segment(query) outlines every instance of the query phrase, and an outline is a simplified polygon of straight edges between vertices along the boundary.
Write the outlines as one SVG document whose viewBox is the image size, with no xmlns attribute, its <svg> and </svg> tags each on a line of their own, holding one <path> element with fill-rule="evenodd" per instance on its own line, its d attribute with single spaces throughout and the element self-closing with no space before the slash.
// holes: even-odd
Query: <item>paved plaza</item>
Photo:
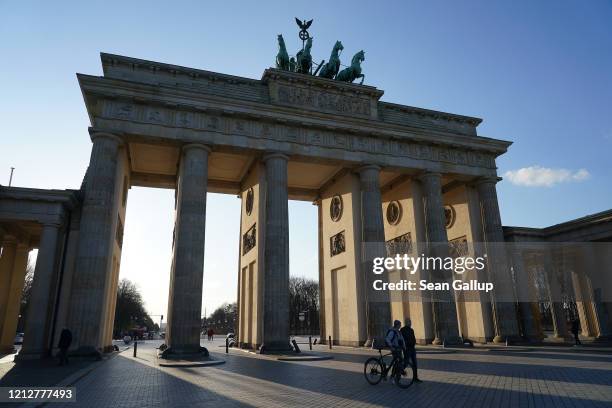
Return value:
<svg viewBox="0 0 612 408">
<path fill-rule="evenodd" d="M 155 340 L 139 344 L 137 357 L 133 358 L 131 347 L 106 361 L 77 381 L 77 403 L 66 403 L 66 407 L 126 407 L 249 406 L 283 407 L 292 406 L 328 407 L 332 406 L 495 407 L 603 407 L 612 405 L 612 353 L 593 348 L 545 347 L 511 347 L 505 350 L 491 346 L 452 350 L 429 347 L 419 349 L 420 377 L 425 381 L 402 391 L 387 381 L 375 386 L 367 384 L 363 375 L 363 362 L 375 352 L 370 350 L 336 347 L 330 352 L 325 346 L 315 346 L 314 353 L 333 355 L 333 360 L 308 362 L 282 361 L 233 349 L 226 356 L 222 338 L 212 342 L 202 341 L 217 359 L 225 359 L 225 364 L 213 367 L 160 367 L 156 364 L 155 347 L 161 343 Z"/>
</svg>

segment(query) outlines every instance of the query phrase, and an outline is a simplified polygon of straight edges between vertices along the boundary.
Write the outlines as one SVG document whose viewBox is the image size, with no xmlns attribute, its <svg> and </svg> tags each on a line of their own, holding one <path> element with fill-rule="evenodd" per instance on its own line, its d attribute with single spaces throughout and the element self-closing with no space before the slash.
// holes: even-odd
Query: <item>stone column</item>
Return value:
<svg viewBox="0 0 612 408">
<path fill-rule="evenodd" d="M 538 260 L 538 263 L 542 265 L 546 279 L 546 289 L 551 307 L 552 320 L 554 333 L 554 338 L 569 338 L 570 336 L 568 331 L 565 313 L 563 307 L 561 290 L 558 278 L 554 264 L 553 256 L 550 252 L 545 250 L 545 251 Z"/>
<path fill-rule="evenodd" d="M 426 172 L 419 177 L 422 185 L 427 240 L 428 246 L 428 256 L 445 258 L 449 255 L 448 238 L 445 223 L 444 209 L 442 193 L 441 174 L 432 172 Z M 436 293 L 432 303 L 434 330 L 433 344 L 455 343 L 460 342 L 455 299 L 453 291 L 441 291 Z M 447 272 L 443 270 L 429 270 L 430 281 L 437 282 L 452 282 L 452 272 Z"/>
<path fill-rule="evenodd" d="M 4 319 L 9 298 L 11 278 L 16 255 L 17 243 L 16 239 L 11 236 L 7 236 L 5 241 L 1 243 L 3 248 L 2 255 L 0 259 L 0 330 L 2 330 L 4 323 Z"/>
<path fill-rule="evenodd" d="M 289 238 L 288 211 L 288 180 L 287 167 L 288 157 L 278 153 L 271 153 L 264 156 L 266 183 L 265 195 L 264 270 L 264 290 L 263 301 L 264 305 L 263 324 L 263 352 L 270 352 L 285 351 L 290 349 L 289 340 Z"/>
<path fill-rule="evenodd" d="M 323 212 L 322 203 L 320 199 L 316 201 L 318 217 L 318 261 L 319 283 L 319 329 L 320 339 L 319 343 L 325 343 L 328 337 L 326 324 L 325 293 L 325 282 L 324 253 L 324 249 L 323 245 L 325 245 L 323 237 Z"/>
<path fill-rule="evenodd" d="M 375 165 L 367 165 L 359 168 L 361 199 L 362 247 L 361 260 L 365 296 L 367 325 L 367 337 L 366 346 L 369 346 L 374 338 L 384 336 L 387 330 L 391 325 L 390 300 L 388 291 L 374 291 L 373 286 L 374 280 L 380 278 L 372 272 L 374 257 L 385 257 L 385 239 L 379 176 L 380 178 L 380 167 Z"/>
<path fill-rule="evenodd" d="M 57 262 L 59 223 L 51 223 L 43 225 L 37 259 L 34 274 L 26 319 L 25 323 L 23 347 L 18 355 L 20 359 L 26 359 L 46 356 L 49 351 L 48 335 L 52 313 L 51 299 L 52 295 L 54 272 Z"/>
<path fill-rule="evenodd" d="M 113 211 L 117 177 L 118 150 L 122 141 L 116 136 L 106 133 L 93 133 L 91 136 L 93 143 L 89 166 L 87 171 L 79 234 L 79 243 L 75 263 L 75 272 L 73 278 L 70 309 L 67 327 L 73 334 L 73 344 L 78 347 L 77 354 L 88 355 L 98 355 L 102 346 L 101 327 L 104 323 L 104 305 L 107 276 L 111 271 L 112 253 L 115 238 L 113 227 L 114 218 L 118 215 Z"/>
<path fill-rule="evenodd" d="M 502 342 L 508 340 L 515 340 L 518 336 L 518 324 L 515 311 L 514 295 L 512 289 L 513 284 L 504 248 L 504 239 L 496 190 L 497 177 L 487 177 L 478 180 L 477 184 L 484 230 L 484 238 L 487 251 L 487 258 L 489 275 L 495 285 L 491 295 L 492 299 L 493 317 L 495 333 L 494 342 Z"/>
<path fill-rule="evenodd" d="M 164 358 L 183 354 L 208 353 L 206 349 L 200 346 L 201 312 L 204 266 L 206 203 L 208 172 L 208 160 L 211 149 L 207 146 L 199 144 L 189 144 L 183 147 L 177 184 L 176 217 L 173 258 L 173 265 L 171 273 L 168 311 L 167 344 L 169 348 L 164 353 Z"/>
<path fill-rule="evenodd" d="M 512 251 L 512 263 L 517 283 L 517 289 L 519 306 L 521 311 L 523 326 L 523 336 L 530 341 L 540 341 L 543 337 L 539 329 L 538 324 L 533 312 L 534 293 L 532 288 L 536 285 L 531 277 L 527 268 L 526 269 L 522 251 L 518 244 L 514 244 Z"/>
<path fill-rule="evenodd" d="M 17 327 L 20 307 L 21 296 L 27 267 L 28 257 L 30 249 L 27 244 L 18 244 L 16 248 L 13 266 L 10 277 L 10 283 L 7 288 L 8 292 L 6 298 L 6 307 L 1 317 L 3 322 L 0 328 L 0 354 L 13 352 L 14 348 L 13 344 Z"/>
</svg>

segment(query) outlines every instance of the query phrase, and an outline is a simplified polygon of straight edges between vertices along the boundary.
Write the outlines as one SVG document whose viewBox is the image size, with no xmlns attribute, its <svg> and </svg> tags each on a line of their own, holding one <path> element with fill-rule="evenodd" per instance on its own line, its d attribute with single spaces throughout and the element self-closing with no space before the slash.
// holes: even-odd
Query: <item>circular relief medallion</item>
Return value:
<svg viewBox="0 0 612 408">
<path fill-rule="evenodd" d="M 254 192 L 252 188 L 249 188 L 248 192 L 247 190 L 245 205 L 246 214 L 249 215 L 251 214 L 253 208 L 254 198 Z"/>
<path fill-rule="evenodd" d="M 456 212 L 453 206 L 449 205 L 444 205 L 445 226 L 447 229 L 451 228 L 454 224 L 456 217 Z"/>
<path fill-rule="evenodd" d="M 393 201 L 391 202 L 390 202 L 387 208 L 386 213 L 387 222 L 392 225 L 397 225 L 399 222 L 401 218 L 402 213 L 402 209 L 401 204 L 397 201 Z"/>
<path fill-rule="evenodd" d="M 332 221 L 336 222 L 340 220 L 342 216 L 343 208 L 343 202 L 341 196 L 337 195 L 336 195 L 331 199 L 330 208 L 330 216 L 332 220 Z"/>
</svg>

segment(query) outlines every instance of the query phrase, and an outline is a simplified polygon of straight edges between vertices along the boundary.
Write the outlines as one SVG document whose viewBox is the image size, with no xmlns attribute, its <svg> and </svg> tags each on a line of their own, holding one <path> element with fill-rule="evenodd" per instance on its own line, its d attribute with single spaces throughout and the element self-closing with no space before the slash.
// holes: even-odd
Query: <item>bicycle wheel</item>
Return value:
<svg viewBox="0 0 612 408">
<path fill-rule="evenodd" d="M 406 368 L 402 370 L 401 362 L 396 364 L 393 370 L 393 377 L 397 386 L 404 389 L 410 387 L 414 381 L 412 367 L 408 363 Z"/>
<path fill-rule="evenodd" d="M 369 384 L 374 385 L 378 384 L 382 380 L 383 374 L 383 368 L 379 359 L 372 357 L 367 360 L 364 365 L 364 375 L 366 379 Z"/>
</svg>

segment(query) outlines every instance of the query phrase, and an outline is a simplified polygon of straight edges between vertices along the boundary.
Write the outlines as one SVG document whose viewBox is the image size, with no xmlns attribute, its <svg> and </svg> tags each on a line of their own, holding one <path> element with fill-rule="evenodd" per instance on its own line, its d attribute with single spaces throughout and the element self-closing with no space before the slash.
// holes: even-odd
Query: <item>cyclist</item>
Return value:
<svg viewBox="0 0 612 408">
<path fill-rule="evenodd" d="M 395 320 L 392 328 L 389 329 L 385 337 L 385 342 L 387 346 L 391 349 L 393 357 L 399 361 L 399 365 L 402 369 L 402 375 L 406 373 L 403 369 L 404 365 L 403 361 L 404 339 L 401 333 L 400 334 L 401 323 L 399 320 Z"/>
</svg>

